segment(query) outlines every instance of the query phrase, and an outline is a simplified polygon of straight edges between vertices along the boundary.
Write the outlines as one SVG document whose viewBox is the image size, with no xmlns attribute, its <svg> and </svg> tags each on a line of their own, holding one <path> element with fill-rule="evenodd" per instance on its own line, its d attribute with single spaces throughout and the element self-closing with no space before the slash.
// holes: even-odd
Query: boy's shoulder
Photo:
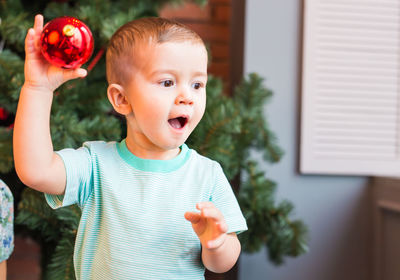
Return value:
<svg viewBox="0 0 400 280">
<path fill-rule="evenodd" d="M 84 142 L 82 146 L 89 149 L 106 149 L 111 148 L 116 146 L 117 142 L 115 141 L 109 141 L 97 140 L 95 141 L 88 141 Z"/>
<path fill-rule="evenodd" d="M 81 148 L 86 149 L 92 156 L 95 155 L 99 155 L 113 153 L 117 151 L 116 147 L 118 142 L 114 141 L 107 141 L 98 140 L 94 141 L 87 141 L 83 143 Z"/>
<path fill-rule="evenodd" d="M 202 165 L 207 166 L 220 168 L 221 166 L 218 162 L 210 158 L 199 153 L 195 150 L 190 148 L 193 160 Z"/>
</svg>

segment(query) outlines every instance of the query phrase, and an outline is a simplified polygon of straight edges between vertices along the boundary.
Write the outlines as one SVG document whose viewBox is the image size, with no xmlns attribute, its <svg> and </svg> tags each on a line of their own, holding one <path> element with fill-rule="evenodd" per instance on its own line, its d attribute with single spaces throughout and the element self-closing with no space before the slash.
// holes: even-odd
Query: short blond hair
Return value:
<svg viewBox="0 0 400 280">
<path fill-rule="evenodd" d="M 128 81 L 131 68 L 134 58 L 135 47 L 143 43 L 147 44 L 152 43 L 161 44 L 167 42 L 188 42 L 204 44 L 204 42 L 198 34 L 184 25 L 175 21 L 158 17 L 150 17 L 146 18 L 142 18 L 131 21 L 125 24 L 118 29 L 111 38 L 107 49 L 106 58 L 106 64 L 107 80 L 109 84 L 115 83 L 122 84 L 126 83 Z"/>
</svg>

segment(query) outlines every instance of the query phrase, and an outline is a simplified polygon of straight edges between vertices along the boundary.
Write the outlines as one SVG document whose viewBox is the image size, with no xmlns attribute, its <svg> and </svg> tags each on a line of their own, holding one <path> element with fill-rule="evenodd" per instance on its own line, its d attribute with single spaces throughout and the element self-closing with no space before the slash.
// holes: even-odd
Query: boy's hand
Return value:
<svg viewBox="0 0 400 280">
<path fill-rule="evenodd" d="M 227 233 L 228 227 L 222 214 L 215 206 L 212 202 L 201 202 L 196 205 L 197 209 L 201 211 L 200 213 L 194 212 L 186 212 L 184 216 L 185 216 L 186 220 L 191 221 L 193 229 L 199 238 L 203 248 L 211 250 L 217 249 L 224 244 L 227 237 Z"/>
<path fill-rule="evenodd" d="M 80 77 L 85 77 L 87 73 L 85 69 L 80 68 L 76 69 L 63 69 L 50 64 L 45 60 L 40 51 L 40 39 L 43 28 L 43 15 L 36 15 L 34 25 L 34 27 L 29 29 L 25 41 L 25 51 L 26 55 L 25 62 L 25 82 L 24 86 L 32 88 L 32 89 L 47 90 L 53 91 L 66 81 Z"/>
</svg>

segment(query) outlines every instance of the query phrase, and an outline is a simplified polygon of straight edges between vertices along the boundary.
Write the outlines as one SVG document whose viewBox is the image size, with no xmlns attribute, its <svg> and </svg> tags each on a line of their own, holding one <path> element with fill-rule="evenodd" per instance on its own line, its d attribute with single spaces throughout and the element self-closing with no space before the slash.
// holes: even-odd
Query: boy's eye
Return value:
<svg viewBox="0 0 400 280">
<path fill-rule="evenodd" d="M 199 90 L 202 86 L 202 84 L 198 82 L 197 82 L 193 84 L 192 87 L 197 90 L 198 88 Z"/>
<path fill-rule="evenodd" d="M 175 83 L 171 80 L 164 80 L 166 81 L 162 81 L 161 84 L 162 86 L 167 87 L 172 87 L 174 84 Z"/>
</svg>

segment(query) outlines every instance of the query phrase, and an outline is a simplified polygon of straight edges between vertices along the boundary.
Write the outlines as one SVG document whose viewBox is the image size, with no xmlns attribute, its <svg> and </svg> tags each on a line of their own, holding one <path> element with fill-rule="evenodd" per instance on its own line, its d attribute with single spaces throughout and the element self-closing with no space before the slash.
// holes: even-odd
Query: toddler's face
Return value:
<svg viewBox="0 0 400 280">
<path fill-rule="evenodd" d="M 133 136 L 134 141 L 140 141 L 138 144 L 157 150 L 170 150 L 178 147 L 183 144 L 197 125 L 204 114 L 206 99 L 207 67 L 207 53 L 203 44 L 187 42 L 168 42 L 142 50 L 140 57 L 142 62 L 138 63 L 131 80 L 125 88 L 127 96 L 131 104 L 133 113 L 127 117 L 128 123 L 128 137 Z"/>
</svg>

